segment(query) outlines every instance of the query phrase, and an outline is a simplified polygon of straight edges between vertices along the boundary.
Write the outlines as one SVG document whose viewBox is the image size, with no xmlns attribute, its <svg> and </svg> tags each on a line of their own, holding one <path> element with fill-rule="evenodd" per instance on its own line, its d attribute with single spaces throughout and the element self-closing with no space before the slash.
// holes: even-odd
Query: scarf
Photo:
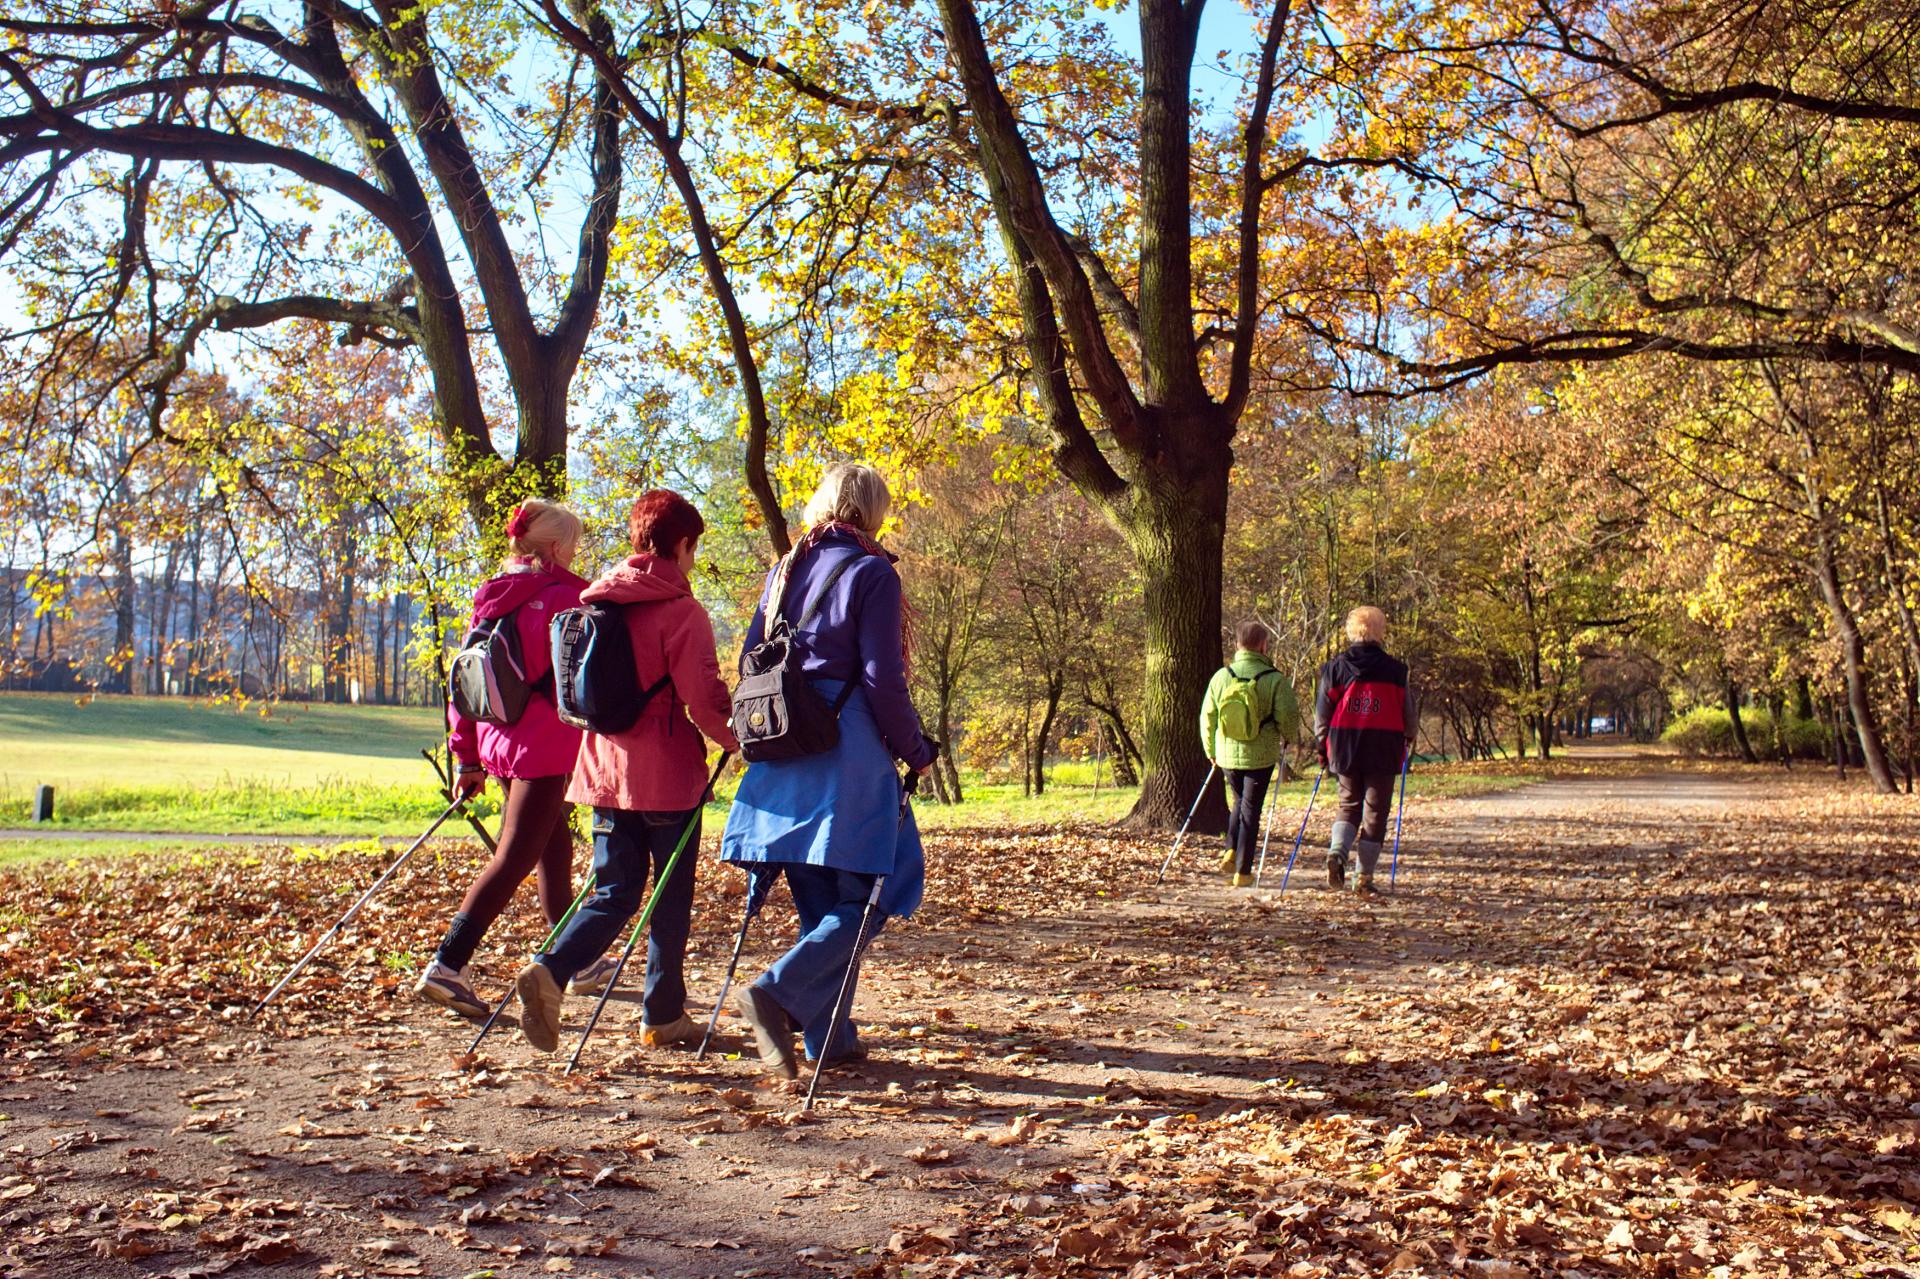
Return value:
<svg viewBox="0 0 1920 1279">
<path fill-rule="evenodd" d="M 784 598 L 792 569 L 801 559 L 814 550 L 828 537 L 837 533 L 850 537 L 864 554 L 880 557 L 892 564 L 898 564 L 898 557 L 888 551 L 864 530 L 848 522 L 829 520 L 814 524 L 780 563 L 776 571 L 771 597 L 776 603 Z M 912 676 L 911 664 L 915 623 L 915 611 L 906 598 L 903 589 L 901 605 L 902 628 L 901 633 L 902 657 L 910 684 Z"/>
</svg>

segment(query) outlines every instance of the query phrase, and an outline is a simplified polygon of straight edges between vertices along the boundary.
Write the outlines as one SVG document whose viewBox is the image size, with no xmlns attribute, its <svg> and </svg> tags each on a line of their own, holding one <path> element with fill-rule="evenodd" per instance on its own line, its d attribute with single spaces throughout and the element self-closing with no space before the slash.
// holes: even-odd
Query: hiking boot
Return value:
<svg viewBox="0 0 1920 1279">
<path fill-rule="evenodd" d="M 1353 893 L 1358 896 L 1378 896 L 1378 891 L 1374 882 L 1374 876 L 1372 872 L 1363 870 L 1353 885 Z"/>
<path fill-rule="evenodd" d="M 537 961 L 526 966 L 516 978 L 516 987 L 522 1006 L 520 1025 L 523 1036 L 540 1051 L 552 1053 L 558 1046 L 560 1013 L 563 999 L 562 993 L 550 970 Z"/>
<path fill-rule="evenodd" d="M 569 981 L 566 988 L 568 994 L 579 996 L 597 996 L 612 979 L 620 964 L 620 956 L 609 951 L 574 975 Z"/>
<path fill-rule="evenodd" d="M 1329 887 L 1335 890 L 1344 889 L 1346 877 L 1346 859 L 1343 853 L 1329 853 L 1326 861 Z"/>
<path fill-rule="evenodd" d="M 684 1013 L 673 1022 L 657 1025 L 643 1024 L 642 1040 L 645 1047 L 658 1048 L 697 1043 L 703 1036 L 703 1028 Z"/>
<path fill-rule="evenodd" d="M 1231 876 L 1230 885 L 1235 888 L 1243 888 L 1252 887 L 1254 883 L 1254 877 L 1251 873 L 1239 872 Z"/>
<path fill-rule="evenodd" d="M 484 1021 L 490 1014 L 491 1007 L 476 995 L 467 981 L 463 970 L 455 970 L 435 959 L 422 974 L 414 988 L 415 995 L 426 1001 L 448 1009 L 472 1020 Z"/>
<path fill-rule="evenodd" d="M 1237 862 L 1237 854 L 1235 850 L 1229 849 L 1222 854 L 1217 863 L 1217 869 L 1222 873 L 1229 873 L 1233 871 Z"/>
<path fill-rule="evenodd" d="M 748 986 L 737 998 L 736 1009 L 751 1029 L 763 1064 L 786 1079 L 796 1079 L 798 1073 L 793 1046 L 790 1018 L 773 998 L 755 986 Z"/>
</svg>

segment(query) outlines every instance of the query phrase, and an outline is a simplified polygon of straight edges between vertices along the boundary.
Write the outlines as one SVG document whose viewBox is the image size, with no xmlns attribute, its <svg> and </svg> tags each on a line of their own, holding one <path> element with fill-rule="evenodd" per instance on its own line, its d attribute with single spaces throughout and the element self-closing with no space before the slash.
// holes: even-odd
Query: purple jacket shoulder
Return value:
<svg viewBox="0 0 1920 1279">
<path fill-rule="evenodd" d="M 884 741 L 894 756 L 913 768 L 923 768 L 933 761 L 936 750 L 924 734 L 910 698 L 902 642 L 903 614 L 902 586 L 896 569 L 886 559 L 868 554 L 844 534 L 832 534 L 796 566 L 790 577 L 786 615 L 795 628 L 795 650 L 801 658 L 801 669 L 810 679 L 840 681 L 858 677 Z M 764 639 L 773 577 L 770 572 L 743 647 L 750 650 Z M 838 580 L 804 629 L 797 625 L 827 578 L 850 556 L 854 562 Z"/>
</svg>

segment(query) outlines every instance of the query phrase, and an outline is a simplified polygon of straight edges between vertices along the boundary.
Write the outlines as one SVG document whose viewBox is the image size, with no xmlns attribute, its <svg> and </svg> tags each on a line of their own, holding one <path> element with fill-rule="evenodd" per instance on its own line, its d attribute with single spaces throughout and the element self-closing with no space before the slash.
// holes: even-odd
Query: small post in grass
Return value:
<svg viewBox="0 0 1920 1279">
<path fill-rule="evenodd" d="M 50 823 L 54 818 L 54 786 L 42 784 L 36 788 L 33 810 L 33 820 L 37 823 Z"/>
</svg>

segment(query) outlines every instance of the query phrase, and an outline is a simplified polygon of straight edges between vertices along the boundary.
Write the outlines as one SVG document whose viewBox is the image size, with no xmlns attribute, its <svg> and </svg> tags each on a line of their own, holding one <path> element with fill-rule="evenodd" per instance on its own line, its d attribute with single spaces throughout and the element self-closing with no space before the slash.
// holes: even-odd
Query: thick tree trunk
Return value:
<svg viewBox="0 0 1920 1279">
<path fill-rule="evenodd" d="M 1210 766 L 1199 738 L 1199 718 L 1206 685 L 1220 661 L 1222 568 L 1226 522 L 1228 459 L 1221 459 L 1209 472 L 1177 488 L 1164 476 L 1142 477 L 1125 533 L 1144 583 L 1145 675 L 1141 715 L 1141 743 L 1146 769 L 1140 797 L 1129 819 L 1138 826 L 1172 828 L 1180 825 L 1207 775 Z M 1227 815 L 1223 789 L 1211 786 L 1195 816 L 1193 828 L 1198 833 L 1224 833 Z"/>
<path fill-rule="evenodd" d="M 1735 683 L 1730 678 L 1725 685 L 1725 701 L 1728 711 L 1733 738 L 1743 760 L 1748 763 L 1758 763 L 1759 759 L 1749 739 L 1741 714 L 1741 695 Z"/>
</svg>

